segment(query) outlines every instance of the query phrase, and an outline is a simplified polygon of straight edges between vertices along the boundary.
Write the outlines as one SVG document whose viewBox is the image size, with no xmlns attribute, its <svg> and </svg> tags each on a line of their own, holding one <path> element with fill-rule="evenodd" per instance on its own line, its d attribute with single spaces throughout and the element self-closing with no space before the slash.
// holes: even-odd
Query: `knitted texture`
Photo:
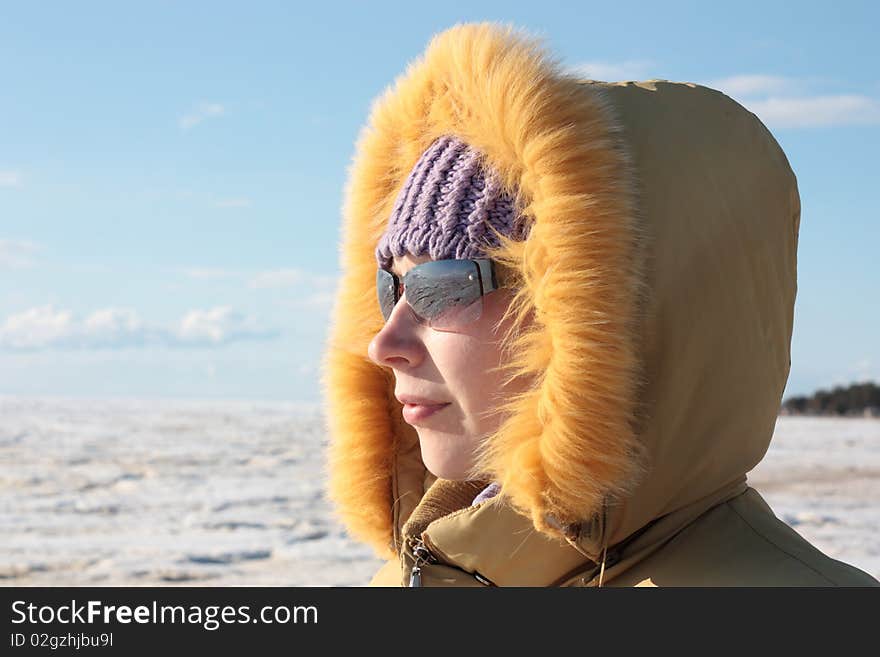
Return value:
<svg viewBox="0 0 880 657">
<path fill-rule="evenodd" d="M 407 253 L 415 257 L 427 254 L 433 259 L 465 259 L 481 257 L 486 246 L 498 247 L 498 239 L 489 228 L 490 224 L 502 234 L 515 240 L 526 239 L 527 225 L 516 212 L 513 198 L 505 192 L 497 175 L 483 166 L 480 153 L 456 137 L 447 135 L 439 138 L 423 153 L 409 174 L 396 200 L 388 225 L 375 250 L 376 260 L 380 268 L 390 269 L 393 257 L 400 257 Z"/>
</svg>

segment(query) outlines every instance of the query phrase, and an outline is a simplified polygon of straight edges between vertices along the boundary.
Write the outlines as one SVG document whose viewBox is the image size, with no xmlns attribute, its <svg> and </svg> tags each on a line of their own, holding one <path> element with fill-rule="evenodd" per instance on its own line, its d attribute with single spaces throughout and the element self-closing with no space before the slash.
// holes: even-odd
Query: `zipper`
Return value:
<svg viewBox="0 0 880 657">
<path fill-rule="evenodd" d="M 422 587 L 421 568 L 422 564 L 433 564 L 442 563 L 440 559 L 431 551 L 425 538 L 420 537 L 408 541 L 411 548 L 414 564 L 410 572 L 409 587 Z M 475 571 L 472 576 L 485 586 L 496 586 L 493 582 Z"/>
<path fill-rule="evenodd" d="M 409 587 L 422 587 L 421 568 L 422 564 L 434 564 L 441 563 L 441 560 L 431 551 L 422 535 L 412 538 L 407 538 L 404 543 L 410 547 L 414 563 L 410 572 L 409 583 Z M 474 507 L 468 506 L 441 517 L 445 520 L 465 513 L 474 512 Z M 486 585 L 495 586 L 487 579 L 480 576 L 476 578 Z M 480 506 L 494 498 L 480 503 Z"/>
<path fill-rule="evenodd" d="M 438 560 L 429 550 L 421 538 L 416 538 L 410 542 L 412 553 L 414 560 L 414 564 L 411 570 L 409 582 L 409 587 L 422 587 L 421 570 L 421 565 L 426 563 L 431 564 L 438 563 Z"/>
</svg>

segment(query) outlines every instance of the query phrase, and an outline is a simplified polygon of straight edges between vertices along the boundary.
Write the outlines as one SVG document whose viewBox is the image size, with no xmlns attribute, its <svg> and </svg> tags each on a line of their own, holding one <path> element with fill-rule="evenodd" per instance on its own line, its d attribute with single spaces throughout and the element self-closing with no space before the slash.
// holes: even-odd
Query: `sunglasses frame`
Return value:
<svg viewBox="0 0 880 657">
<path fill-rule="evenodd" d="M 487 258 L 474 258 L 470 259 L 455 259 L 433 260 L 414 266 L 403 275 L 402 280 L 405 291 L 407 277 L 412 272 L 423 266 L 439 262 L 453 261 L 458 262 L 470 262 L 476 265 L 477 278 L 480 288 L 480 292 L 474 303 L 479 299 L 482 304 L 482 298 L 491 292 L 499 289 L 494 261 Z M 378 268 L 377 273 L 377 295 L 380 272 L 390 275 L 393 282 L 394 300 L 391 313 L 403 295 L 399 294 L 401 283 L 401 277 L 393 272 L 386 269 Z M 418 323 L 424 325 L 429 325 L 427 321 L 418 314 L 407 301 L 410 308 L 411 313 Z M 450 332 L 456 330 L 432 327 L 437 330 Z"/>
</svg>

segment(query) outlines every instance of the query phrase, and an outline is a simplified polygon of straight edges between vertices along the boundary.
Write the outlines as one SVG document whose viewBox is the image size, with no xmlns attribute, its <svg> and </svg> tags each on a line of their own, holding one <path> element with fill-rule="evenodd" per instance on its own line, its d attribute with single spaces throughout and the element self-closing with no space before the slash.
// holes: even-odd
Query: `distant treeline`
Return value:
<svg viewBox="0 0 880 657">
<path fill-rule="evenodd" d="M 786 399 L 782 404 L 780 414 L 785 415 L 857 416 L 872 417 L 880 417 L 880 386 L 873 382 L 865 382 L 851 385 L 847 387 L 838 386 L 829 391 L 823 389 L 819 390 L 809 397 L 799 396 Z"/>
</svg>

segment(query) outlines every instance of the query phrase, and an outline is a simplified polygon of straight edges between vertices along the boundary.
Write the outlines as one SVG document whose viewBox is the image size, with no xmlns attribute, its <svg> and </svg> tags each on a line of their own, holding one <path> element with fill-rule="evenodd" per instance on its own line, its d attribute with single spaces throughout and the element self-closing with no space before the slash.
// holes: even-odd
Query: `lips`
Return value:
<svg viewBox="0 0 880 657">
<path fill-rule="evenodd" d="M 404 406 L 402 413 L 404 419 L 408 424 L 415 425 L 423 422 L 448 406 L 452 402 L 444 402 L 411 394 L 399 394 L 395 393 L 395 396 Z"/>
<path fill-rule="evenodd" d="M 424 421 L 438 412 L 447 407 L 450 403 L 434 404 L 415 404 L 405 403 L 402 413 L 404 420 L 409 424 L 414 425 Z"/>
</svg>

